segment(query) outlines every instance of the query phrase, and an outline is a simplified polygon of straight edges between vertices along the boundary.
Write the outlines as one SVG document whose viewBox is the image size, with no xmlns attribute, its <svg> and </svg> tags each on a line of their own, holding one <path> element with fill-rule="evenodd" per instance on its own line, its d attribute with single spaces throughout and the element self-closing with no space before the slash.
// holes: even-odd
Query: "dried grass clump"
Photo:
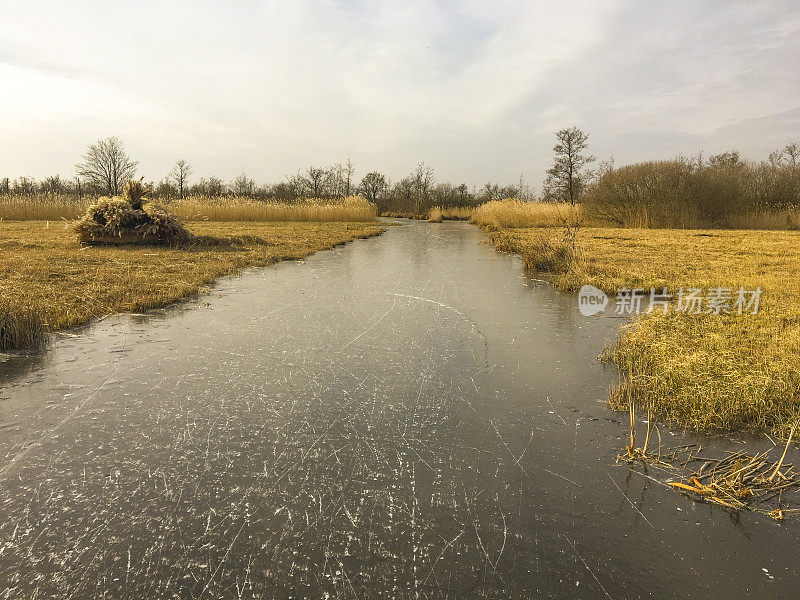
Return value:
<svg viewBox="0 0 800 600">
<path fill-rule="evenodd" d="M 643 447 L 636 447 L 636 428 L 635 405 L 633 398 L 629 396 L 630 442 L 623 454 L 618 454 L 617 460 L 631 463 L 637 461 L 652 463 L 665 470 L 689 470 L 689 475 L 682 477 L 683 481 L 667 481 L 670 486 L 696 501 L 711 503 L 735 510 L 748 509 L 763 513 L 777 520 L 782 520 L 786 514 L 800 512 L 800 508 L 788 508 L 785 504 L 784 494 L 793 493 L 792 499 L 796 502 L 797 492 L 800 488 L 800 478 L 793 465 L 785 462 L 795 432 L 800 421 L 794 422 L 779 460 L 775 462 L 769 458 L 769 450 L 750 456 L 743 451 L 729 452 L 726 457 L 718 458 L 701 455 L 702 447 L 695 444 L 683 445 L 665 450 L 662 446 L 660 432 L 657 452 L 648 452 L 648 445 L 651 438 L 652 413 L 648 410 L 647 432 Z"/>
<path fill-rule="evenodd" d="M 45 328 L 44 318 L 40 313 L 30 308 L 0 297 L 0 351 L 5 352 L 32 348 L 41 344 L 44 338 Z"/>
<path fill-rule="evenodd" d="M 176 217 L 154 204 L 144 204 L 145 190 L 140 181 L 126 184 L 124 197 L 102 198 L 88 208 L 86 215 L 74 227 L 82 243 L 172 245 L 190 240 L 193 236 Z"/>
<path fill-rule="evenodd" d="M 437 206 L 438 207 L 434 207 L 429 211 L 427 221 L 435 223 L 441 223 L 443 220 L 442 208 Z"/>
<path fill-rule="evenodd" d="M 498 250 L 505 252 L 515 252 L 520 253 L 526 267 L 538 271 L 555 275 L 575 277 L 585 271 L 586 263 L 581 245 L 578 241 L 578 234 L 580 230 L 580 223 L 562 223 L 561 229 L 549 228 L 537 229 L 522 241 L 511 233 L 502 230 L 491 234 L 492 242 Z"/>
</svg>

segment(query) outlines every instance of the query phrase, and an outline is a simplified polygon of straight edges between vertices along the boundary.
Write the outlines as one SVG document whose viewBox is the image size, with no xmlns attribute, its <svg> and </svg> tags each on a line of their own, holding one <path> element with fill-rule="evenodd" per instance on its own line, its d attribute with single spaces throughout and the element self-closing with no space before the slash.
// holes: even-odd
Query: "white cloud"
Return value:
<svg viewBox="0 0 800 600">
<path fill-rule="evenodd" d="M 158 180 L 179 155 L 194 162 L 198 176 L 215 174 L 231 178 L 243 169 L 259 180 L 276 180 L 308 164 L 337 162 L 350 155 L 362 170 L 380 169 L 397 179 L 423 159 L 436 168 L 440 177 L 477 183 L 487 180 L 539 180 L 549 157 L 553 129 L 574 123 L 590 131 L 596 152 L 634 161 L 657 152 L 692 152 L 715 139 L 730 140 L 736 123 L 797 108 L 798 82 L 791 65 L 800 60 L 800 21 L 790 2 L 676 4 L 599 2 L 301 2 L 168 3 L 27 3 L 4 8 L 6 24 L 0 46 L 0 111 L 4 140 L 0 147 L 0 163 L 9 175 L 69 173 L 86 144 L 110 134 L 123 137 L 148 177 Z M 798 131 L 771 132 L 765 140 L 750 126 L 742 128 L 741 151 L 758 151 L 777 142 L 777 135 L 800 137 Z"/>
</svg>

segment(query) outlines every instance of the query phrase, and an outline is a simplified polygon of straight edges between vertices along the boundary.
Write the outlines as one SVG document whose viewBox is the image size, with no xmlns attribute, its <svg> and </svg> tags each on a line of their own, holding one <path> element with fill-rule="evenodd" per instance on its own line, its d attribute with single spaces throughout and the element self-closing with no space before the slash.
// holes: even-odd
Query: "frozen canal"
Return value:
<svg viewBox="0 0 800 600">
<path fill-rule="evenodd" d="M 56 340 L 45 356 L 0 362 L 0 598 L 620 598 L 795 598 L 800 588 L 798 526 L 747 513 L 734 517 L 720 509 L 693 503 L 653 478 L 615 463 L 616 450 L 625 446 L 625 416 L 610 412 L 603 401 L 617 374 L 594 358 L 620 323 L 613 318 L 580 316 L 575 298 L 526 276 L 518 259 L 495 253 L 469 224 L 409 222 L 374 238 L 221 281 L 206 295 L 145 316 L 118 316 Z M 663 428 L 666 444 L 682 443 Z"/>
</svg>

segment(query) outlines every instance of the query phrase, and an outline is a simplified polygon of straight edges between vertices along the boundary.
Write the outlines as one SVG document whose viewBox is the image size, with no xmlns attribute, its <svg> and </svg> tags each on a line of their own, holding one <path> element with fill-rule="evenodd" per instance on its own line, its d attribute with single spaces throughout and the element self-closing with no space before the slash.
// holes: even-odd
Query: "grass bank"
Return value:
<svg viewBox="0 0 800 600">
<path fill-rule="evenodd" d="M 136 312 L 162 306 L 194 293 L 221 276 L 234 273 L 245 267 L 268 265 L 286 259 L 297 259 L 351 240 L 379 234 L 386 228 L 375 223 L 311 222 L 190 222 L 187 226 L 199 239 L 177 248 L 138 246 L 81 246 L 67 223 L 39 221 L 0 221 L 0 349 L 7 350 L 30 346 L 41 332 L 58 330 L 78 326 L 98 317 L 118 312 Z"/>
<path fill-rule="evenodd" d="M 613 294 L 620 288 L 664 288 L 674 293 L 681 287 L 709 289 L 713 287 L 763 289 L 759 314 L 727 315 L 654 312 L 640 317 L 623 329 L 618 342 L 602 355 L 620 368 L 624 380 L 610 395 L 611 408 L 626 410 L 631 396 L 640 408 L 651 408 L 656 417 L 696 431 L 756 428 L 772 430 L 785 437 L 800 415 L 800 231 L 622 229 L 586 227 L 574 232 L 574 244 L 562 229 L 506 229 L 490 235 L 499 250 L 519 253 L 528 265 L 551 271 L 557 288 L 575 290 L 588 283 Z"/>
</svg>

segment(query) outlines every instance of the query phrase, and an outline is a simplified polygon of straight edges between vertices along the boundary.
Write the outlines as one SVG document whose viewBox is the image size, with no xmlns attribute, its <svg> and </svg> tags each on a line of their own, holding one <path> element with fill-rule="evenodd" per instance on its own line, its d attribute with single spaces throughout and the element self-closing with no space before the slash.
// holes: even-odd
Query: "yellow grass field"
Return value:
<svg viewBox="0 0 800 600">
<path fill-rule="evenodd" d="M 245 267 L 267 265 L 286 259 L 295 259 L 355 239 L 379 234 L 386 228 L 373 222 L 355 223 L 333 222 L 191 222 L 187 224 L 191 231 L 201 237 L 197 242 L 178 248 L 138 246 L 81 246 L 67 223 L 60 221 L 0 221 L 0 337 L 10 338 L 12 327 L 30 328 L 29 318 L 41 320 L 45 329 L 52 331 L 84 324 L 94 318 L 117 312 L 140 311 L 165 305 L 193 293 L 223 275 L 234 273 Z"/>
<path fill-rule="evenodd" d="M 785 437 L 800 415 L 800 231 L 620 229 L 586 227 L 576 232 L 577 254 L 569 261 L 555 263 L 554 283 L 561 289 L 576 290 L 586 282 L 613 294 L 620 288 L 667 288 L 674 293 L 680 288 L 762 288 L 761 309 L 757 315 L 686 314 L 654 312 L 637 319 L 624 329 L 618 343 L 603 354 L 619 367 L 624 379 L 609 399 L 613 408 L 626 409 L 629 393 L 641 409 L 652 408 L 657 417 L 697 431 L 767 428 Z M 517 229 L 492 233 L 492 238 L 498 249 L 520 253 L 529 265 L 541 263 L 543 248 L 551 249 L 563 243 L 563 230 Z"/>
</svg>

